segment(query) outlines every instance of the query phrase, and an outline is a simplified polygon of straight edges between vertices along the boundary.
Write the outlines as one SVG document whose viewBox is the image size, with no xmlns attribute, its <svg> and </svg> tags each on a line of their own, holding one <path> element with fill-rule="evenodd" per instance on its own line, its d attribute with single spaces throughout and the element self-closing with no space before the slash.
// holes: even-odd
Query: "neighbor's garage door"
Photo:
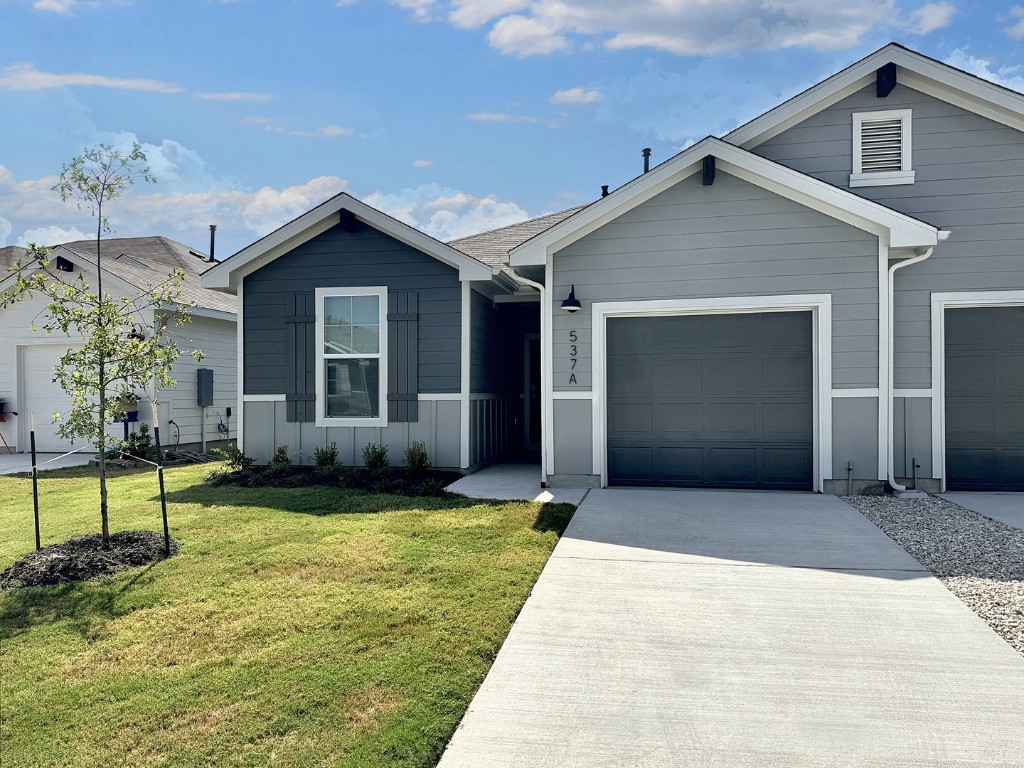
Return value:
<svg viewBox="0 0 1024 768">
<path fill-rule="evenodd" d="M 1024 306 L 948 309 L 945 316 L 946 362 L 946 461 L 948 489 L 1024 490 Z"/>
<path fill-rule="evenodd" d="M 608 449 L 609 483 L 617 484 L 792 489 L 810 489 L 813 481 L 813 400 L 812 317 L 810 312 L 773 313 L 609 319 L 607 328 L 608 390 Z"/>
<path fill-rule="evenodd" d="M 36 345 L 23 348 L 25 369 L 22 381 L 26 391 L 22 413 L 26 427 L 25 435 L 27 440 L 30 414 L 34 415 L 37 450 L 41 452 L 66 452 L 73 447 L 70 442 L 56 435 L 59 424 L 53 424 L 52 418 L 54 413 L 66 415 L 71 406 L 71 397 L 53 382 L 54 368 L 68 348 L 62 345 Z"/>
</svg>

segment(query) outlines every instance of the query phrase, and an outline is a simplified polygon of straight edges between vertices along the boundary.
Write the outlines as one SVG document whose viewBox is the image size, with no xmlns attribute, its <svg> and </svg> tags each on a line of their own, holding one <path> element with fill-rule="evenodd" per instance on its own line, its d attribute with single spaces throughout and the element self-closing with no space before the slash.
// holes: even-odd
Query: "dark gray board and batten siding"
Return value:
<svg viewBox="0 0 1024 768">
<path fill-rule="evenodd" d="M 244 395 L 285 394 L 289 389 L 289 350 L 288 319 L 294 315 L 295 295 L 313 296 L 315 288 L 386 286 L 394 292 L 414 291 L 417 295 L 417 384 L 419 394 L 460 392 L 461 293 L 457 270 L 368 226 L 353 233 L 334 227 L 244 278 Z"/>
</svg>

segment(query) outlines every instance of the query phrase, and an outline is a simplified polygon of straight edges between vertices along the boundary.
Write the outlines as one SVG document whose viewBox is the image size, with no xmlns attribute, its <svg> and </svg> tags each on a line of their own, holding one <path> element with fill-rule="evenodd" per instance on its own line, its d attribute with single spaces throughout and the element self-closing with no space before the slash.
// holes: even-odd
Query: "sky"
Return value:
<svg viewBox="0 0 1024 768">
<path fill-rule="evenodd" d="M 62 167 L 86 147 L 105 142 L 126 151 L 139 141 L 156 182 L 140 182 L 107 209 L 114 236 L 164 235 L 206 251 L 210 224 L 218 224 L 217 257 L 224 258 L 342 190 L 444 241 L 592 201 L 605 183 L 614 189 L 641 173 L 641 148 L 650 147 L 658 164 L 705 135 L 721 135 L 893 40 L 1016 90 L 1024 90 L 1024 5 L 996 0 L 348 0 L 0 0 L 0 245 L 53 244 L 90 236 L 96 223 L 53 191 Z"/>
</svg>

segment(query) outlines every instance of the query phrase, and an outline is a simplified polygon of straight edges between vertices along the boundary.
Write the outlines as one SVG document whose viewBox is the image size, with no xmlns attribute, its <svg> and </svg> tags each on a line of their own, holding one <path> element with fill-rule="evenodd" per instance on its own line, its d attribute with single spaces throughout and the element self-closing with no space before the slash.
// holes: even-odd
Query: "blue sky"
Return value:
<svg viewBox="0 0 1024 768">
<path fill-rule="evenodd" d="M 226 256 L 342 189 L 444 240 L 590 201 L 605 183 L 617 187 L 641 171 L 641 148 L 651 146 L 657 163 L 707 134 L 722 134 L 892 40 L 1019 90 L 1024 90 L 1024 6 L 993 0 L 492 0 L 0 0 L 0 244 L 65 242 L 91 230 L 90 220 L 50 191 L 62 165 L 89 144 L 142 142 L 158 182 L 134 189 L 109 211 L 117 235 L 162 234 L 205 249 L 208 223 L 218 223 L 218 256 Z"/>
</svg>

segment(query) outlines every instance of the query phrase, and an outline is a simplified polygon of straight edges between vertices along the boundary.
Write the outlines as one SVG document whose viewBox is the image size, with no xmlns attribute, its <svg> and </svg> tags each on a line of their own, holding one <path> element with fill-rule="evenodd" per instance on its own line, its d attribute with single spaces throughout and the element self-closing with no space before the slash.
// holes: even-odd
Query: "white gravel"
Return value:
<svg viewBox="0 0 1024 768">
<path fill-rule="evenodd" d="M 843 499 L 858 510 L 929 570 L 952 592 L 984 620 L 1014 648 L 1024 656 L 1024 530 L 988 518 L 940 498 L 914 499 L 898 499 L 891 497 L 848 496 Z"/>
</svg>

